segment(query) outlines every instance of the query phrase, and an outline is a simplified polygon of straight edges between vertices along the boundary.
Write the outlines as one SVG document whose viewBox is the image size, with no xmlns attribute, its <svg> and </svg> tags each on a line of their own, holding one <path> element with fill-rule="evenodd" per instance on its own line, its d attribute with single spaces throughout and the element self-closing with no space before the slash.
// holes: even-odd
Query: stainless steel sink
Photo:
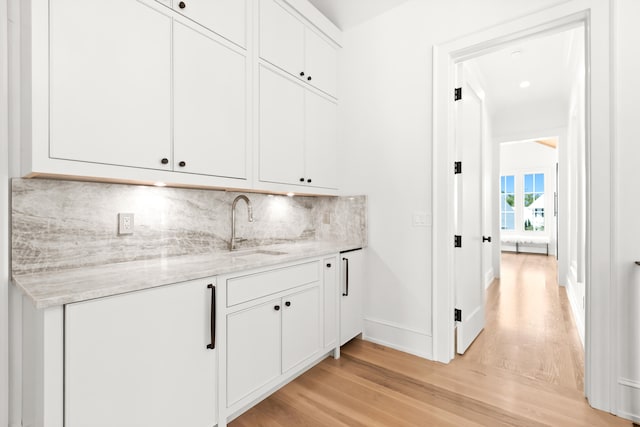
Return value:
<svg viewBox="0 0 640 427">
<path fill-rule="evenodd" d="M 267 250 L 257 249 L 255 250 L 250 250 L 236 251 L 232 252 L 232 256 L 234 260 L 244 262 L 254 262 L 262 260 L 271 256 L 275 256 L 286 255 L 287 252 L 272 250 Z"/>
<path fill-rule="evenodd" d="M 236 251 L 232 252 L 233 256 L 236 257 L 240 257 L 254 255 L 271 255 L 275 256 L 288 254 L 287 253 L 287 252 L 272 250 L 265 250 L 257 249 L 255 250 L 250 250 Z"/>
</svg>

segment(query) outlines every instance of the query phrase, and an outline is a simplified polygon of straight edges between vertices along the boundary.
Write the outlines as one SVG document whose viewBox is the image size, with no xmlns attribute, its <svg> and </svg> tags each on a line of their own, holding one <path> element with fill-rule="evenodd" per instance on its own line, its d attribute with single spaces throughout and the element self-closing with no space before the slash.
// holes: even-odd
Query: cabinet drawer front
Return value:
<svg viewBox="0 0 640 427">
<path fill-rule="evenodd" d="M 253 274 L 227 280 L 227 306 L 231 306 L 276 293 L 299 286 L 315 282 L 319 280 L 319 261 L 315 261 L 289 267 L 281 268 L 261 273 Z"/>
</svg>

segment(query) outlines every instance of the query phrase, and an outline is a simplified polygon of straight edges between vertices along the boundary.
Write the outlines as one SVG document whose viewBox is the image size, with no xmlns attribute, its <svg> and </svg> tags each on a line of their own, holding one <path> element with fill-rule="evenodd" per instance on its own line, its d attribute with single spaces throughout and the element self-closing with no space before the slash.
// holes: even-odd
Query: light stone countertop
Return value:
<svg viewBox="0 0 640 427">
<path fill-rule="evenodd" d="M 190 256 L 180 256 L 127 262 L 33 274 L 15 275 L 12 282 L 31 298 L 36 308 L 41 309 L 160 286 L 274 265 L 315 257 L 332 254 L 361 247 L 363 245 L 338 242 L 315 241 L 290 244 L 282 244 L 245 249 L 234 252 L 220 252 Z M 274 255 L 257 253 L 248 255 L 246 253 L 254 250 L 286 252 L 284 254 Z"/>
</svg>

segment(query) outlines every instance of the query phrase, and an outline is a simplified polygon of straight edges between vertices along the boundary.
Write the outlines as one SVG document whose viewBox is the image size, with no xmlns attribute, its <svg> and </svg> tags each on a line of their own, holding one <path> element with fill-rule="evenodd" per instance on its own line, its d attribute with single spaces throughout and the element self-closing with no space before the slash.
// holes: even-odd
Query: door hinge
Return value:
<svg viewBox="0 0 640 427">
<path fill-rule="evenodd" d="M 459 248 L 462 247 L 462 236 L 460 235 L 455 235 L 454 238 L 454 246 L 455 248 Z"/>
<path fill-rule="evenodd" d="M 461 174 L 462 172 L 462 163 L 461 161 L 457 161 L 455 162 L 454 163 L 454 174 Z"/>
<path fill-rule="evenodd" d="M 462 99 L 462 89 L 461 87 L 459 88 L 455 88 L 454 91 L 454 101 L 458 101 Z"/>
<path fill-rule="evenodd" d="M 462 320 L 462 311 L 459 309 L 454 309 L 454 321 L 461 322 Z"/>
</svg>

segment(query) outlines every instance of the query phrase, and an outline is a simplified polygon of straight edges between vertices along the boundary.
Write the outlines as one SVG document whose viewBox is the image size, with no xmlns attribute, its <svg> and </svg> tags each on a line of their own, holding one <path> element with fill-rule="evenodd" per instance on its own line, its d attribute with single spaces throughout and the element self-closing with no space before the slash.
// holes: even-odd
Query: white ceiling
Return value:
<svg viewBox="0 0 640 427">
<path fill-rule="evenodd" d="M 308 0 L 341 30 L 346 30 L 375 17 L 407 1 L 408 0 Z"/>
<path fill-rule="evenodd" d="M 470 65 L 478 71 L 483 81 L 487 102 L 492 113 L 507 110 L 517 105 L 544 101 L 549 102 L 563 102 L 568 106 L 570 94 L 571 81 L 575 78 L 569 66 L 570 49 L 581 49 L 583 44 L 580 35 L 581 29 L 575 29 L 526 41 L 519 44 L 478 58 L 470 61 Z M 530 81 L 530 86 L 524 89 L 519 86 L 522 81 Z M 515 57 L 511 54 L 515 51 L 521 51 L 520 55 Z"/>
</svg>

